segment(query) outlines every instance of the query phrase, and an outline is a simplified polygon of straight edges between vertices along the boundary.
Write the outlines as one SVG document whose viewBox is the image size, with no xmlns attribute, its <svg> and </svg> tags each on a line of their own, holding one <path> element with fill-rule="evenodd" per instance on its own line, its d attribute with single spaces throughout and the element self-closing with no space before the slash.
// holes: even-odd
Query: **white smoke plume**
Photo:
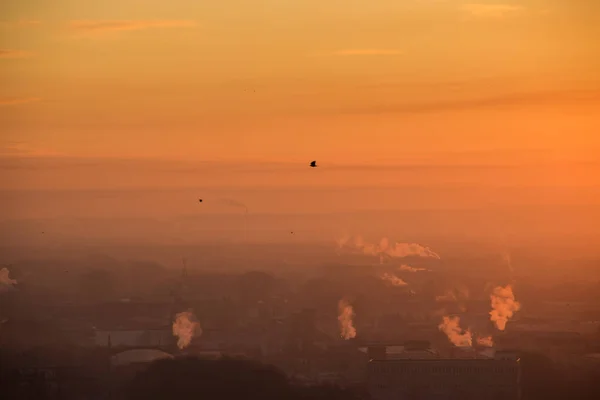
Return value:
<svg viewBox="0 0 600 400">
<path fill-rule="evenodd" d="M 514 278 L 514 268 L 512 264 L 512 258 L 510 254 L 511 253 L 505 252 L 502 255 L 503 262 L 505 263 L 509 270 L 509 271 L 511 282 Z"/>
<path fill-rule="evenodd" d="M 392 274 L 388 273 L 384 273 L 379 276 L 379 277 L 387 283 L 391 284 L 393 286 L 400 287 L 409 285 L 405 281 Z"/>
<path fill-rule="evenodd" d="M 184 349 L 190 344 L 193 337 L 202 335 L 202 331 L 199 323 L 191 311 L 186 311 L 177 314 L 172 328 L 173 335 L 179 338 L 177 344 L 180 349 Z"/>
<path fill-rule="evenodd" d="M 458 347 L 472 347 L 473 341 L 472 335 L 469 329 L 463 330 L 460 326 L 460 318 L 455 316 L 454 317 L 444 316 L 442 322 L 438 326 L 439 330 L 445 333 L 451 343 Z"/>
<path fill-rule="evenodd" d="M 355 328 L 353 324 L 353 319 L 355 315 L 353 308 L 348 302 L 347 300 L 340 300 L 338 304 L 339 315 L 338 316 L 341 337 L 347 340 L 355 338 L 357 333 Z"/>
<path fill-rule="evenodd" d="M 338 249 L 341 249 L 346 246 L 346 244 L 350 241 L 351 237 L 350 236 L 346 234 L 341 237 L 337 239 L 336 238 L 336 242 Z"/>
<path fill-rule="evenodd" d="M 489 312 L 491 321 L 495 323 L 497 329 L 504 331 L 508 321 L 514 314 L 516 312 L 520 310 L 521 305 L 515 298 L 511 285 L 510 284 L 504 287 L 500 286 L 495 288 L 490 296 L 492 310 Z"/>
<path fill-rule="evenodd" d="M 8 291 L 14 289 L 14 285 L 18 284 L 17 283 L 17 280 L 13 279 L 10 278 L 10 271 L 5 267 L 0 270 L 0 292 Z"/>
<path fill-rule="evenodd" d="M 440 259 L 440 256 L 427 247 L 414 243 L 396 243 L 392 246 L 387 238 L 382 238 L 378 245 L 365 242 L 360 236 L 356 236 L 353 241 L 353 245 L 349 245 L 350 239 L 349 237 L 344 237 L 337 241 L 339 249 L 340 248 L 350 247 L 350 251 L 360 252 L 366 255 L 379 256 L 383 261 L 383 257 L 400 258 L 415 256 L 426 257 Z"/>
<path fill-rule="evenodd" d="M 415 273 L 421 271 L 426 271 L 428 270 L 424 268 L 414 267 L 407 265 L 402 265 L 398 267 L 398 270 L 401 271 Z"/>
<path fill-rule="evenodd" d="M 488 336 L 484 337 L 478 337 L 477 340 L 477 344 L 480 346 L 489 347 L 493 347 L 494 345 L 493 339 L 492 336 Z"/>
<path fill-rule="evenodd" d="M 461 303 L 469 299 L 469 291 L 467 287 L 459 286 L 452 289 L 448 290 L 442 295 L 436 296 L 436 301 L 441 302 L 454 302 Z"/>
</svg>

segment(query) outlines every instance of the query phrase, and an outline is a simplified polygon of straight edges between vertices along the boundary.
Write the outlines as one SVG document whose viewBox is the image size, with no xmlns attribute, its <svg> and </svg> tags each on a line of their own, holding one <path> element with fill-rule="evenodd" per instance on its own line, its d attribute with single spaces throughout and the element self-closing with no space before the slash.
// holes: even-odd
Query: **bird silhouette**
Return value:
<svg viewBox="0 0 600 400">
<path fill-rule="evenodd" d="M 310 167 L 317 167 L 316 161 L 312 161 L 310 164 Z"/>
</svg>

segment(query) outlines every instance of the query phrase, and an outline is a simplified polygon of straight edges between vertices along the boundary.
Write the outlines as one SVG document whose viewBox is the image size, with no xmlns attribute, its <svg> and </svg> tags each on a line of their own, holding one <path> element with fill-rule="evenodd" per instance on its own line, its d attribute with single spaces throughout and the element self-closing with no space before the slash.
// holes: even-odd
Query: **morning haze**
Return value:
<svg viewBox="0 0 600 400">
<path fill-rule="evenodd" d="M 600 158 L 600 4 L 594 0 L 478 0 L 275 1 L 107 0 L 101 2 L 20 0 L 0 4 L 0 372 L 8 398 L 65 399 L 159 399 L 203 397 L 213 399 L 504 399 L 597 398 L 600 345 Z"/>
</svg>

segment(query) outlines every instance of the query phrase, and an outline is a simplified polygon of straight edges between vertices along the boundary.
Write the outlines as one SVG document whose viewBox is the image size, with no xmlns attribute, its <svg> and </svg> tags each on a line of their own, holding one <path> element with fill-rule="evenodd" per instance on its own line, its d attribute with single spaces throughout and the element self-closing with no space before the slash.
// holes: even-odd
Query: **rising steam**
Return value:
<svg viewBox="0 0 600 400">
<path fill-rule="evenodd" d="M 444 316 L 442 322 L 438 326 L 439 329 L 446 334 L 449 340 L 453 344 L 458 347 L 471 347 L 473 343 L 473 339 L 470 330 L 463 330 L 460 326 L 460 318 L 455 316 L 455 317 Z"/>
<path fill-rule="evenodd" d="M 414 267 L 407 265 L 402 265 L 397 269 L 400 271 L 415 273 L 421 271 L 426 271 L 428 270 L 424 268 Z"/>
<path fill-rule="evenodd" d="M 341 337 L 347 340 L 351 339 L 356 337 L 356 330 L 353 324 L 353 319 L 355 315 L 353 308 L 348 302 L 347 300 L 340 300 L 338 304 L 339 314 L 338 319 L 340 327 L 340 331 Z"/>
<path fill-rule="evenodd" d="M 180 349 L 186 348 L 191 342 L 191 341 L 194 336 L 200 336 L 202 332 L 200 325 L 191 311 L 186 311 L 177 314 L 172 328 L 174 336 L 178 337 L 178 341 L 177 344 Z"/>
<path fill-rule="evenodd" d="M 382 261 L 384 257 L 401 258 L 412 256 L 426 257 L 440 259 L 439 255 L 428 248 L 415 243 L 396 243 L 392 246 L 387 238 L 382 238 L 378 245 L 365 242 L 360 236 L 356 236 L 352 244 L 350 241 L 350 237 L 344 237 L 337 240 L 338 249 L 347 249 L 354 252 L 359 252 L 366 255 L 379 256 Z"/>
<path fill-rule="evenodd" d="M 383 273 L 383 274 L 379 276 L 379 277 L 387 283 L 393 286 L 399 287 L 408 285 L 405 281 L 392 274 L 388 273 Z"/>
<path fill-rule="evenodd" d="M 8 291 L 14 289 L 14 284 L 16 286 L 17 282 L 16 280 L 9 277 L 10 273 L 9 269 L 5 267 L 0 270 L 0 292 Z"/>
<path fill-rule="evenodd" d="M 442 295 L 436 296 L 436 301 L 446 303 L 457 303 L 461 311 L 466 312 L 466 302 L 469 298 L 469 291 L 467 287 L 463 286 L 458 286 L 450 290 L 448 290 Z"/>
<path fill-rule="evenodd" d="M 344 248 L 351 238 L 349 235 L 345 235 L 341 237 L 337 239 L 336 238 L 336 242 L 338 249 L 340 249 Z"/>
<path fill-rule="evenodd" d="M 499 330 L 504 331 L 508 320 L 521 308 L 521 304 L 515 300 L 515 297 L 510 284 L 505 287 L 499 286 L 494 289 L 490 297 L 492 310 L 489 312 L 491 321 L 494 322 L 496 326 Z"/>
<path fill-rule="evenodd" d="M 481 337 L 477 338 L 477 343 L 479 346 L 488 347 L 493 347 L 494 345 L 493 339 L 492 336 L 488 336 L 484 337 Z"/>
</svg>

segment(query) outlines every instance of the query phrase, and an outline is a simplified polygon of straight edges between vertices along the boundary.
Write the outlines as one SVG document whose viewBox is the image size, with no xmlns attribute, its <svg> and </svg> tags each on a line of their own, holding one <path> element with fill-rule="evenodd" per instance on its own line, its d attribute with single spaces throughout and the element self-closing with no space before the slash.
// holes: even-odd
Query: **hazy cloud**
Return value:
<svg viewBox="0 0 600 400">
<path fill-rule="evenodd" d="M 588 90 L 584 91 L 558 91 L 506 94 L 486 98 L 462 99 L 435 102 L 419 103 L 410 103 L 391 105 L 380 105 L 360 107 L 350 107 L 337 110 L 337 113 L 344 114 L 386 114 L 403 113 L 407 114 L 416 113 L 432 113 L 437 112 L 466 110 L 480 108 L 487 108 L 517 106 L 545 105 L 552 104 L 594 104 L 600 102 L 600 90 Z M 336 109 L 329 112 L 336 113 Z"/>
<path fill-rule="evenodd" d="M 33 97 L 25 97 L 21 98 L 15 97 L 7 97 L 5 98 L 0 98 L 0 106 L 5 106 L 23 104 L 41 101 L 41 98 Z"/>
<path fill-rule="evenodd" d="M 17 58 L 23 58 L 28 57 L 32 54 L 31 53 L 24 51 L 20 50 L 8 49 L 0 49 L 0 58 L 8 58 L 12 59 Z"/>
<path fill-rule="evenodd" d="M 4 143 L 0 143 L 0 156 L 7 156 L 12 158 L 16 156 L 33 157 L 56 156 L 60 154 L 48 149 L 44 149 L 30 146 L 30 145 L 24 142 L 6 142 Z M 0 159 L 0 169 L 4 169 L 8 166 L 10 170 L 15 168 L 10 168 L 12 164 L 5 165 L 1 162 L 5 160 Z"/>
<path fill-rule="evenodd" d="M 337 50 L 332 54 L 339 56 L 358 56 L 379 55 L 400 55 L 404 53 L 400 50 L 390 49 L 346 49 L 344 50 Z"/>
<path fill-rule="evenodd" d="M 513 15 L 525 9 L 521 6 L 512 5 L 506 4 L 492 4 L 472 3 L 467 4 L 463 4 L 462 7 L 463 11 L 467 12 L 470 16 L 478 18 L 502 18 Z"/>
<path fill-rule="evenodd" d="M 167 28 L 190 27 L 196 26 L 195 21 L 185 20 L 74 20 L 69 23 L 70 27 L 81 33 L 103 33 L 123 31 L 129 31 L 144 30 L 154 28 Z"/>
<path fill-rule="evenodd" d="M 0 27 L 27 27 L 36 26 L 41 24 L 41 21 L 37 20 L 21 19 L 22 20 L 10 21 L 0 21 Z"/>
</svg>

